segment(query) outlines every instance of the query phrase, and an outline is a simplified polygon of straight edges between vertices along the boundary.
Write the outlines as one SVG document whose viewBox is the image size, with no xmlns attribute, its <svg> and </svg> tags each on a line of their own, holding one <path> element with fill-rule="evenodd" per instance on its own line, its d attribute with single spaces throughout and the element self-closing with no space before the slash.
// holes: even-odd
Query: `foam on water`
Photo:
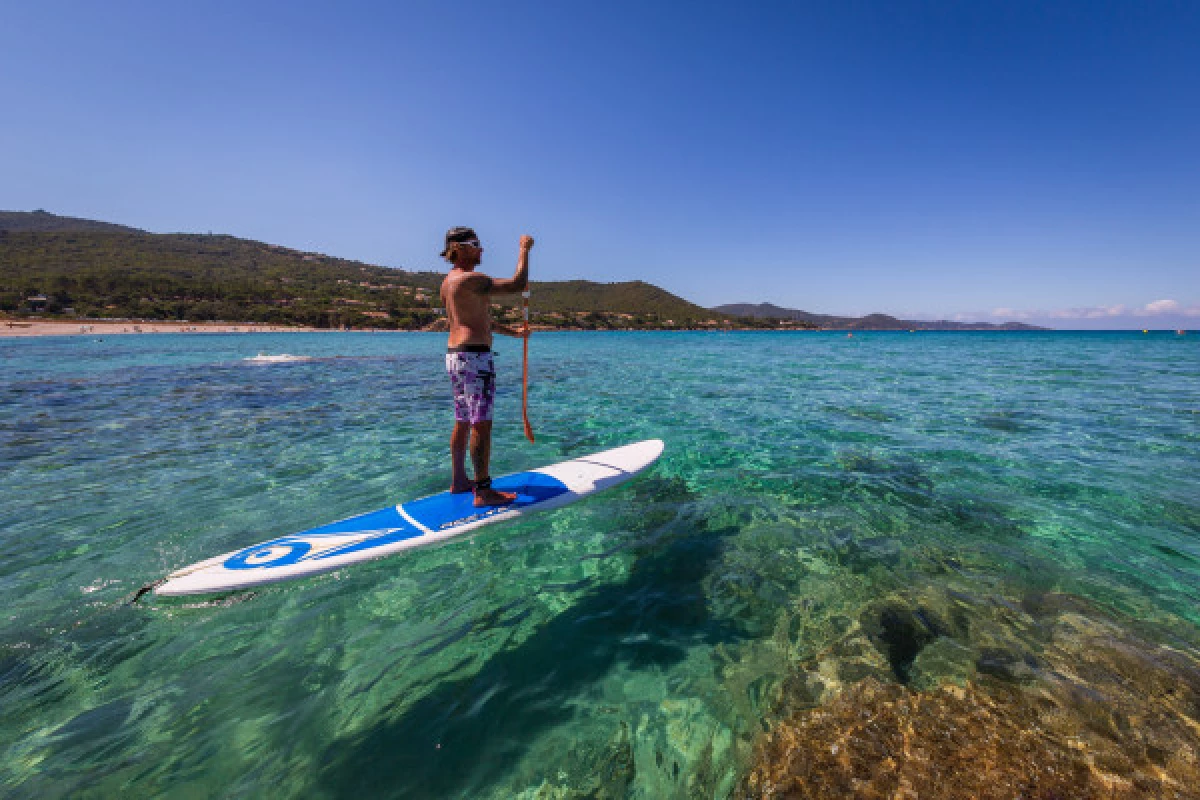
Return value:
<svg viewBox="0 0 1200 800">
<path fill-rule="evenodd" d="M 260 354 L 242 359 L 247 363 L 261 364 L 292 363 L 303 362 L 312 360 L 312 356 L 287 354 L 274 354 L 258 353 Z"/>
<path fill-rule="evenodd" d="M 474 538 L 293 584 L 206 601 L 126 605 L 135 588 L 201 558 L 445 488 L 449 385 L 441 370 L 442 336 L 411 334 L 272 334 L 0 340 L 6 375 L 0 405 L 0 784 L 10 796 L 216 795 L 468 797 L 723 796 L 800 774 L 803 752 L 853 732 L 854 713 L 923 714 L 971 737 L 1003 732 L 1035 712 L 1053 758 L 1060 739 L 1095 747 L 1087 780 L 1116 781 L 1189 774 L 1174 753 L 1190 752 L 1188 703 L 1150 693 L 1192 680 L 1200 634 L 1200 337 L 1160 334 L 707 334 L 540 334 L 531 343 L 531 412 L 538 444 L 525 443 L 520 423 L 519 347 L 501 339 L 494 471 L 500 474 L 650 437 L 668 442 L 662 462 L 635 483 L 545 516 L 487 529 Z M 245 361 L 264 349 L 312 356 L 285 369 L 245 369 Z M 1108 725 L 1120 743 L 1131 725 L 1151 733 L 1116 752 L 1089 736 Z M 994 712 L 963 723 L 964 697 Z M 792 750 L 764 731 L 793 730 Z"/>
</svg>

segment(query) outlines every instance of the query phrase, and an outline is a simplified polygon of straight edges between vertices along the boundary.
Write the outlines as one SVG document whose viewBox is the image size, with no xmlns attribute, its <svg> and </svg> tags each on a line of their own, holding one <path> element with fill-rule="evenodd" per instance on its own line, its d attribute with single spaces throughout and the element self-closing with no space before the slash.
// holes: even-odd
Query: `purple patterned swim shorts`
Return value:
<svg viewBox="0 0 1200 800">
<path fill-rule="evenodd" d="M 446 368 L 452 383 L 456 421 L 474 423 L 492 420 L 495 391 L 495 370 L 492 352 L 448 352 L 445 357 Z"/>
</svg>

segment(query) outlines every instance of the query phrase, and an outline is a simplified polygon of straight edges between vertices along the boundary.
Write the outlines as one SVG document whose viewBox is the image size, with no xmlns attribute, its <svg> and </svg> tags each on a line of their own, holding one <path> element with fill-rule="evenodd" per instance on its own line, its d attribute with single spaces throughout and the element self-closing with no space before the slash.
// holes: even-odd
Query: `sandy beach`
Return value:
<svg viewBox="0 0 1200 800">
<path fill-rule="evenodd" d="M 55 321 L 31 319 L 0 319 L 0 336 L 13 337 L 79 335 L 115 335 L 156 333 L 248 333 L 313 332 L 321 329 L 305 327 L 279 326 L 260 323 L 220 323 L 138 322 L 123 320 Z"/>
</svg>

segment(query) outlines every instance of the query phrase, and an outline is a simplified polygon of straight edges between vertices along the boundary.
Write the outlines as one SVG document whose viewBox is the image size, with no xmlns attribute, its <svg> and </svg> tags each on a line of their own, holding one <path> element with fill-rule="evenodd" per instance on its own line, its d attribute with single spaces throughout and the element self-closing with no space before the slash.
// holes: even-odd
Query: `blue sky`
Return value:
<svg viewBox="0 0 1200 800">
<path fill-rule="evenodd" d="M 535 234 L 534 279 L 648 280 L 703 305 L 763 301 L 825 313 L 1030 320 L 1060 327 L 1199 327 L 1200 308 L 1200 2 L 485 3 L 9 3 L 0 30 L 0 70 L 6 89 L 0 120 L 0 208 L 53 212 L 125 223 L 157 232 L 211 230 L 408 269 L 439 269 L 440 236 L 449 225 L 472 224 L 486 241 L 485 269 L 511 271 L 520 233 Z"/>
</svg>

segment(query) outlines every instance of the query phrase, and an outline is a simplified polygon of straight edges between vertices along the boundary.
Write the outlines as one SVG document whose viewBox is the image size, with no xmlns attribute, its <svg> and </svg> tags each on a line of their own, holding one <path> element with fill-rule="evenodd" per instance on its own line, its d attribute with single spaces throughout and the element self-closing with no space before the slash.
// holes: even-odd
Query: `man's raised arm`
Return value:
<svg viewBox="0 0 1200 800">
<path fill-rule="evenodd" d="M 512 279 L 493 279 L 490 291 L 493 294 L 509 294 L 522 292 L 528 287 L 528 266 L 529 252 L 534 244 L 534 239 L 528 235 L 522 235 L 520 242 L 519 257 L 516 271 Z"/>
</svg>

